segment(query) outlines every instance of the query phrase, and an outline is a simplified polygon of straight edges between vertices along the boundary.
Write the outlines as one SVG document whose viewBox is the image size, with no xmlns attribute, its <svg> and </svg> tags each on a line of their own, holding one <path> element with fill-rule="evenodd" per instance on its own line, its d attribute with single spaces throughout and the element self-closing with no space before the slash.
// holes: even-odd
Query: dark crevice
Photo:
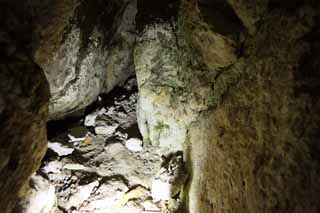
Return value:
<svg viewBox="0 0 320 213">
<path fill-rule="evenodd" d="M 295 86 L 294 90 L 296 98 L 301 98 L 306 97 L 310 99 L 310 103 L 306 107 L 306 111 L 311 114 L 318 113 L 311 109 L 318 107 L 320 103 L 319 101 L 320 97 L 320 81 L 319 83 L 320 75 L 320 40 L 319 42 L 320 35 L 319 22 L 311 33 L 301 39 L 309 43 L 310 51 L 303 56 L 300 61 L 299 66 L 294 74 L 295 80 Z M 301 121 L 303 126 L 298 126 L 299 122 L 297 122 L 297 128 L 301 133 L 300 137 L 304 135 L 308 135 L 309 139 L 310 153 L 312 158 L 320 162 L 319 151 L 320 153 L 320 147 L 319 143 L 320 131 L 316 126 L 316 121 L 307 119 Z M 302 131 L 300 130 L 304 130 L 305 126 L 309 126 L 308 131 Z"/>
<path fill-rule="evenodd" d="M 136 17 L 136 22 L 138 31 L 142 31 L 143 30 L 145 26 L 157 23 L 165 22 L 169 22 L 176 19 L 177 17 L 179 7 L 180 3 L 180 0 L 166 0 L 158 1 L 142 0 L 138 0 L 137 5 L 138 9 L 138 13 Z"/>
<path fill-rule="evenodd" d="M 223 0 L 199 0 L 199 8 L 201 12 L 201 15 L 203 19 L 212 29 L 214 31 L 226 36 L 230 36 L 231 35 L 234 39 L 238 39 L 239 33 L 244 31 L 245 29 L 241 21 L 235 13 L 231 6 L 225 1 Z"/>
<path fill-rule="evenodd" d="M 289 12 L 298 8 L 302 6 L 306 1 L 304 0 L 279 0 L 269 0 L 268 9 L 271 11 L 277 9 L 283 9 Z"/>
<path fill-rule="evenodd" d="M 302 93 L 308 94 L 312 97 L 318 99 L 320 96 L 319 92 L 320 90 L 320 84 L 318 80 L 320 77 L 320 70 L 317 68 L 320 67 L 320 42 L 318 38 L 320 38 L 320 31 L 317 26 L 314 31 L 313 31 L 305 37 L 303 39 L 309 42 L 310 51 L 303 56 L 300 61 L 299 66 L 295 74 L 296 84 L 295 92 L 297 96 Z"/>
<path fill-rule="evenodd" d="M 138 92 L 137 86 L 133 86 L 131 90 L 128 90 L 120 86 L 116 86 L 110 93 L 106 94 L 100 94 L 101 100 L 97 100 L 85 108 L 83 115 L 78 115 L 76 113 L 74 117 L 70 115 L 60 120 L 55 120 L 47 122 L 47 131 L 48 141 L 64 133 L 68 129 L 81 125 L 82 121 L 81 120 L 84 116 L 93 112 L 97 109 L 104 107 L 109 107 L 113 105 L 116 98 L 123 96 L 123 99 L 128 98 L 130 94 Z M 136 137 L 141 138 L 140 134 L 137 126 L 134 125 L 122 131 Z M 125 82 L 125 85 L 129 81 L 133 79 L 132 77 Z M 92 132 L 94 132 L 92 128 L 87 128 Z M 135 131 L 138 131 L 136 134 Z"/>
</svg>

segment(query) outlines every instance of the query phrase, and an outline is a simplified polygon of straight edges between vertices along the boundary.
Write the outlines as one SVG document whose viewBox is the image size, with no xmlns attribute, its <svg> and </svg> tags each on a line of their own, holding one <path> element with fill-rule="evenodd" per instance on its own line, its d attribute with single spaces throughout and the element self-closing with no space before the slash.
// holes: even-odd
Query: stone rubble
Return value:
<svg viewBox="0 0 320 213">
<path fill-rule="evenodd" d="M 50 139 L 48 152 L 42 164 L 39 174 L 48 179 L 55 188 L 55 192 L 57 199 L 58 212 L 69 212 L 76 213 L 80 212 L 99 213 L 109 212 L 113 213 L 158 212 L 178 212 L 169 210 L 168 204 L 174 200 L 178 207 L 180 203 L 177 197 L 183 183 L 176 183 L 175 178 L 185 171 L 181 169 L 183 163 L 181 155 L 170 155 L 165 170 L 161 165 L 161 156 L 164 152 L 161 148 L 143 143 L 137 126 L 136 113 L 135 109 L 137 98 L 136 83 L 135 79 L 131 79 L 119 90 L 110 104 L 109 95 L 105 104 L 103 97 L 97 106 L 75 125 Z M 163 196 L 161 189 L 157 192 L 153 180 L 159 176 L 171 186 L 167 197 Z M 174 181 L 164 179 L 163 171 L 167 171 L 174 176 Z"/>
</svg>

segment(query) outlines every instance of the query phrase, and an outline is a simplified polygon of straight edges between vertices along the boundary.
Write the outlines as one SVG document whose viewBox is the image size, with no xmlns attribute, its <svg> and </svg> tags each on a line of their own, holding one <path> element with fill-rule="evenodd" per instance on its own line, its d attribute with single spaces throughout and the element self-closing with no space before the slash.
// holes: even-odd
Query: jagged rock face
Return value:
<svg viewBox="0 0 320 213">
<path fill-rule="evenodd" d="M 191 70 L 186 70 L 184 66 L 184 52 L 181 52 L 180 41 L 177 28 L 178 1 L 167 1 L 168 5 L 171 5 L 170 9 L 167 11 L 159 5 L 158 10 L 147 10 L 142 6 L 148 7 L 147 3 L 141 0 L 137 18 L 137 22 L 142 30 L 136 44 L 134 55 L 136 75 L 138 80 L 139 90 L 139 96 L 137 110 L 137 116 L 139 128 L 145 142 L 158 146 L 167 147 L 169 151 L 183 150 L 183 148 L 186 138 L 188 126 L 195 120 L 199 112 L 208 107 L 207 101 L 204 97 L 208 96 L 210 92 L 210 88 L 206 87 L 197 79 L 192 78 Z M 148 20 L 144 20 L 141 18 L 147 11 L 152 14 Z M 187 83 L 193 84 L 195 89 L 187 85 Z M 158 11 L 164 10 L 164 14 Z"/>
<path fill-rule="evenodd" d="M 172 150 L 183 150 L 183 143 L 186 139 L 186 126 L 190 121 L 185 117 L 186 113 L 178 106 L 174 105 L 175 94 L 172 94 L 172 90 L 179 86 L 178 71 L 180 67 L 178 60 L 176 39 L 173 27 L 168 24 L 161 24 L 148 27 L 139 39 L 135 51 L 135 59 L 136 71 L 139 87 L 139 98 L 137 111 L 138 122 L 140 131 L 144 138 L 144 141 L 157 145 L 168 147 Z"/>
<path fill-rule="evenodd" d="M 199 118 L 188 130 L 190 166 L 193 176 L 188 189 L 187 201 L 190 212 L 305 212 L 319 212 L 320 208 L 317 198 L 320 192 L 319 183 L 319 151 L 317 139 L 319 135 L 319 117 L 317 113 L 320 109 L 319 95 L 315 92 L 319 89 L 319 26 L 319 5 L 306 3 L 295 6 L 275 3 L 270 1 L 267 9 L 249 1 L 229 1 L 243 23 L 248 28 L 250 22 L 255 22 L 255 30 L 249 30 L 250 36 L 245 33 L 241 53 L 231 66 L 225 68 L 212 82 L 213 93 L 210 97 L 213 101 L 210 109 L 202 113 Z M 260 14 L 261 18 L 253 18 L 251 12 L 247 12 L 242 8 L 253 9 L 265 12 Z M 199 56 L 198 60 L 202 61 L 207 65 L 206 59 Z M 196 23 L 200 20 L 192 19 Z"/>
<path fill-rule="evenodd" d="M 34 19 L 39 20 L 36 24 L 34 35 L 37 39 L 34 43 L 34 54 L 36 62 L 44 69 L 49 82 L 51 92 L 51 96 L 49 108 L 51 119 L 58 119 L 82 109 L 92 103 L 101 92 L 108 92 L 115 86 L 123 83 L 129 76 L 133 74 L 132 52 L 135 39 L 135 24 L 134 19 L 136 12 L 136 0 L 112 1 L 104 1 L 98 0 L 82 2 L 75 0 L 63 1 L 57 0 L 55 1 L 33 1 Z"/>
<path fill-rule="evenodd" d="M 30 176 L 38 167 L 46 151 L 46 133 L 45 124 L 47 120 L 48 113 L 49 91 L 49 87 L 43 72 L 30 58 L 20 46 L 22 41 L 15 40 L 17 34 L 8 27 L 8 19 L 0 19 L 1 30 L 0 33 L 0 41 L 1 45 L 0 56 L 1 60 L 0 65 L 0 121 L 1 125 L 0 134 L 0 189 L 1 193 L 0 197 L 0 208 L 2 212 L 11 212 L 17 199 L 18 195 L 23 194 L 23 186 L 27 183 Z M 10 14 L 15 20 L 20 21 L 8 7 L 6 8 L 1 8 L 1 14 Z M 10 22 L 9 25 L 12 29 L 21 29 L 17 24 L 15 28 Z"/>
<path fill-rule="evenodd" d="M 48 111 L 49 91 L 47 82 L 41 69 L 36 65 L 23 53 L 19 52 L 9 58 L 10 62 L 6 63 L 1 62 L 1 89 L 0 98 L 1 108 L 0 115 L 2 127 L 0 131 L 1 138 L 0 143 L 1 156 L 0 165 L 0 182 L 1 196 L 0 207 L 3 211 L 10 210 L 12 208 L 21 189 L 27 181 L 29 177 L 39 166 L 40 162 L 46 151 L 46 133 L 45 124 L 47 119 Z"/>
<path fill-rule="evenodd" d="M 4 44 L 1 55 L 6 63 L 1 62 L 0 121 L 4 124 L 1 130 L 0 189 L 7 196 L 0 200 L 0 209 L 10 209 L 21 188 L 42 158 L 45 147 L 45 131 L 43 127 L 47 114 L 48 89 L 40 69 L 17 47 L 26 46 L 26 51 L 32 51 L 36 60 L 43 68 L 49 81 L 52 96 L 50 103 L 51 119 L 57 119 L 83 108 L 94 100 L 100 92 L 107 92 L 132 73 L 132 61 L 134 48 L 134 64 L 138 80 L 139 92 L 137 115 L 139 127 L 145 142 L 165 147 L 170 151 L 184 149 L 189 171 L 191 175 L 189 184 L 184 191 L 186 203 L 190 212 L 304 212 L 320 212 L 318 200 L 320 190 L 319 143 L 320 105 L 318 91 L 320 86 L 319 79 L 320 44 L 319 40 L 320 6 L 316 1 L 262 0 L 257 3 L 252 0 L 169 0 L 154 2 L 147 0 L 131 1 L 76 1 L 35 1 L 30 1 L 32 17 L 41 21 L 36 22 L 34 31 L 28 23 L 16 27 L 15 21 L 5 24 L 10 34 L 0 33 L 0 42 Z M 91 142 L 95 140 L 85 138 L 80 150 L 92 146 L 101 152 L 89 153 L 83 165 L 71 158 L 58 171 L 68 172 L 82 170 L 104 176 L 111 176 L 108 164 L 112 164 L 110 150 L 122 150 L 115 162 L 125 159 L 138 165 L 133 159 L 139 152 L 127 150 L 123 143 L 127 142 L 105 144 L 104 134 L 115 133 L 118 126 L 112 126 L 112 130 L 101 127 L 109 126 L 110 115 L 103 115 L 99 113 L 90 116 L 100 129 L 96 129 L 96 145 Z M 85 190 L 87 196 L 93 195 L 92 203 L 100 199 L 99 194 L 91 193 L 100 180 L 95 176 L 75 190 Z M 104 152 L 100 170 L 89 159 Z M 107 191 L 106 198 L 115 193 L 108 191 L 108 184 L 103 178 L 101 191 Z M 71 201 L 81 201 L 65 208 L 70 209 L 84 200 L 75 193 Z M 135 16 L 138 7 L 136 22 L 140 33 L 135 47 Z M 124 169 L 116 166 L 116 173 L 125 172 L 134 173 L 138 169 Z M 130 202 L 129 196 L 123 196 L 119 205 Z M 76 148 L 64 147 L 63 152 L 74 152 Z M 36 39 L 30 44 L 25 42 L 31 40 L 28 29 Z M 3 12 L 0 16 L 1 22 L 12 19 L 3 19 L 8 14 Z M 110 182 L 110 186 L 122 182 L 115 179 Z M 93 210 L 96 204 L 92 204 L 88 209 Z M 59 183 L 65 186 L 64 177 Z M 16 43 L 19 33 L 22 38 Z M 122 191 L 127 189 L 124 183 Z"/>
<path fill-rule="evenodd" d="M 177 16 L 172 19 L 165 18 L 159 22 L 155 19 L 144 26 L 135 50 L 135 63 L 139 87 L 139 97 L 138 114 L 139 126 L 144 138 L 152 143 L 167 146 L 171 149 L 185 146 L 191 175 L 190 185 L 186 189 L 188 208 L 190 212 L 303 212 L 305 208 L 310 212 L 318 212 L 320 207 L 316 200 L 320 192 L 319 183 L 319 161 L 317 155 L 319 151 L 316 139 L 319 135 L 319 98 L 316 92 L 319 87 L 319 12 L 319 7 L 316 3 L 297 1 L 291 2 L 261 1 L 257 4 L 252 1 L 193 0 L 182 2 Z M 163 18 L 155 11 L 151 11 L 155 17 Z"/>
</svg>

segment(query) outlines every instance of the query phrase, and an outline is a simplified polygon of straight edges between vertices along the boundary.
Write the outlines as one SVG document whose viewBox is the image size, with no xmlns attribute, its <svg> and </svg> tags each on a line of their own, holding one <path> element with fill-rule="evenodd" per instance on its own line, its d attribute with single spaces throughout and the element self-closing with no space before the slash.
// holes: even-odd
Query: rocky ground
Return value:
<svg viewBox="0 0 320 213">
<path fill-rule="evenodd" d="M 162 155 L 165 151 L 159 147 L 143 144 L 138 128 L 135 109 L 137 98 L 137 87 L 135 79 L 131 79 L 123 87 L 119 88 L 107 96 L 101 98 L 86 110 L 86 115 L 80 119 L 71 119 L 63 121 L 52 122 L 48 124 L 48 152 L 37 175 L 33 176 L 30 183 L 29 198 L 20 202 L 20 212 L 92 212 L 96 213 L 117 212 L 129 213 L 134 212 L 177 212 L 179 207 L 179 194 L 182 183 L 186 180 L 181 153 L 172 153 L 166 156 Z"/>
</svg>

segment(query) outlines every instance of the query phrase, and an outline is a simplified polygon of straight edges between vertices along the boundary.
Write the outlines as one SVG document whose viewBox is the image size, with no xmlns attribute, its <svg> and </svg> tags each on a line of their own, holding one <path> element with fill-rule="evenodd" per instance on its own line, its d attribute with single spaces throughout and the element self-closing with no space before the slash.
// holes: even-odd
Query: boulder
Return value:
<svg viewBox="0 0 320 213">
<path fill-rule="evenodd" d="M 131 138 L 129 139 L 125 142 L 126 147 L 131 151 L 136 152 L 142 151 L 141 150 L 143 149 L 142 144 L 143 146 L 143 142 L 139 139 L 135 138 Z"/>
<path fill-rule="evenodd" d="M 135 40 L 135 28 L 136 0 L 110 1 L 101 1 L 97 0 L 84 2 L 76 0 L 67 0 L 43 1 L 33 0 L 32 5 L 34 19 L 37 20 L 34 33 L 35 40 L 33 45 L 35 60 L 43 69 L 49 82 L 51 92 L 51 96 L 49 108 L 50 114 L 50 119 L 59 119 L 83 109 L 97 99 L 99 94 L 103 92 L 107 93 L 117 85 L 122 84 L 127 78 L 133 74 L 133 61 L 132 53 Z"/>
</svg>

